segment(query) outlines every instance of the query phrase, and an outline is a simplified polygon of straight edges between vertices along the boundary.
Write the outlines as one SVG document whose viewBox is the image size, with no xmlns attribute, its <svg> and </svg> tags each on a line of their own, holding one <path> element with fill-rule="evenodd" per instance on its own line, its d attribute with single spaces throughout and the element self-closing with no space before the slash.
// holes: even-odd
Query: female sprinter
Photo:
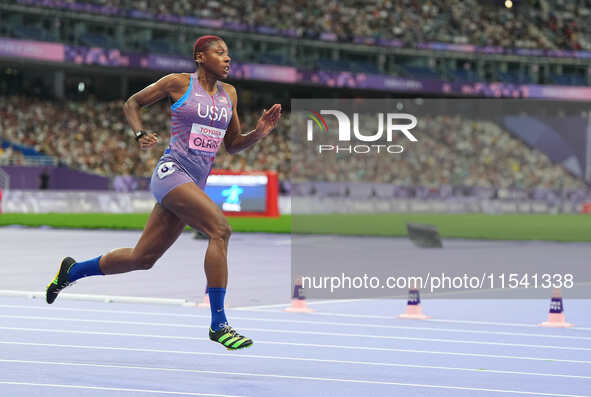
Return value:
<svg viewBox="0 0 591 397">
<path fill-rule="evenodd" d="M 124 113 L 135 134 L 141 148 L 146 149 L 158 143 L 158 135 L 143 131 L 139 109 L 167 97 L 172 98 L 171 117 L 171 137 L 169 147 L 164 153 L 154 171 L 151 180 L 151 190 L 157 201 L 140 238 L 135 248 L 119 248 L 99 257 L 78 263 L 70 257 L 64 258 L 55 279 L 47 286 L 46 297 L 48 303 L 52 304 L 60 291 L 80 278 L 88 276 L 114 274 L 150 268 L 177 239 L 187 224 L 209 235 L 209 243 L 205 256 L 205 269 L 212 316 L 209 337 L 231 350 L 244 348 L 253 344 L 252 340 L 239 334 L 228 325 L 224 311 L 224 299 L 228 279 L 227 264 L 227 252 L 231 229 L 228 222 L 221 211 L 203 190 L 214 162 L 214 158 L 222 140 L 228 153 L 236 153 L 249 147 L 269 133 L 276 125 L 281 115 L 281 106 L 277 103 L 264 112 L 258 121 L 255 129 L 247 133 L 242 133 L 237 110 L 237 94 L 234 86 L 218 81 L 228 77 L 231 61 L 226 43 L 218 36 L 202 36 L 195 42 L 193 56 L 199 67 L 194 74 L 182 73 L 168 75 L 130 97 L 124 106 Z"/>
</svg>

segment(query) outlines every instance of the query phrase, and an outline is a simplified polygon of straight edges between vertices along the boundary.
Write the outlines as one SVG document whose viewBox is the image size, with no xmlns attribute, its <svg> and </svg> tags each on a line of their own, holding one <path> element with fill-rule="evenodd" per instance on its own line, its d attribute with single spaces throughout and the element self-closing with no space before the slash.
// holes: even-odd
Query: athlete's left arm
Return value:
<svg viewBox="0 0 591 397">
<path fill-rule="evenodd" d="M 281 115 L 281 104 L 276 104 L 264 111 L 258 121 L 255 129 L 247 133 L 242 133 L 239 119 L 237 111 L 237 94 L 235 89 L 232 85 L 224 84 L 232 102 L 233 109 L 232 114 L 232 118 L 228 126 L 224 139 L 224 145 L 227 151 L 232 154 L 239 152 L 251 146 L 271 132 L 278 122 Z"/>
</svg>

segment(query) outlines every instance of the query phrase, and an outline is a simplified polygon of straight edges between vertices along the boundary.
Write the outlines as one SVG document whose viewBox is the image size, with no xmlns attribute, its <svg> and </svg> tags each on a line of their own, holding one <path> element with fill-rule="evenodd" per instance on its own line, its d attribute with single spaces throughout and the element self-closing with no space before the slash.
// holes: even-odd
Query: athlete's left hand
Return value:
<svg viewBox="0 0 591 397">
<path fill-rule="evenodd" d="M 265 136 L 273 130 L 276 126 L 281 116 L 281 104 L 274 104 L 272 107 L 264 111 L 262 115 L 257 122 L 255 131 L 261 138 Z"/>
</svg>

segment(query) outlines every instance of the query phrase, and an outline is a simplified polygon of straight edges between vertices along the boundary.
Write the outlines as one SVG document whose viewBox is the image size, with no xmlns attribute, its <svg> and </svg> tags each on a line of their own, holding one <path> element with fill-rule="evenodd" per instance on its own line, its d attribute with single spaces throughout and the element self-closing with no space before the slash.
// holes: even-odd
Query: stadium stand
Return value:
<svg viewBox="0 0 591 397">
<path fill-rule="evenodd" d="M 71 8 L 77 5 L 77 10 L 84 12 L 114 14 L 147 19 L 166 20 L 165 15 L 171 15 L 220 20 L 232 24 L 237 28 L 272 34 L 283 33 L 312 39 L 333 38 L 342 42 L 353 42 L 356 37 L 376 37 L 401 40 L 409 46 L 422 42 L 442 42 L 488 46 L 553 49 L 591 50 L 591 29 L 579 19 L 591 16 L 591 4 L 590 0 L 568 1 L 533 0 L 515 3 L 511 9 L 499 6 L 499 2 L 472 0 L 373 0 L 369 1 L 349 0 L 336 2 L 291 0 L 262 2 L 258 0 L 233 1 L 229 0 L 206 1 L 197 8 L 191 1 L 167 1 L 153 2 L 124 0 L 60 1 L 12 0 L 15 4 L 31 4 L 55 8 Z M 37 31 L 29 34 L 39 37 Z"/>
<path fill-rule="evenodd" d="M 59 42 L 68 44 L 162 54 L 186 56 L 191 46 L 191 26 L 215 30 L 254 33 L 261 35 L 376 46 L 386 46 L 453 51 L 463 46 L 485 48 L 487 53 L 511 53 L 514 49 L 553 56 L 565 56 L 564 51 L 591 51 L 591 29 L 583 22 L 591 13 L 590 0 L 570 1 L 531 0 L 515 2 L 511 9 L 503 7 L 501 1 L 463 0 L 373 0 L 369 1 L 349 0 L 334 2 L 292 0 L 263 2 L 256 0 L 235 1 L 223 0 L 204 2 L 197 7 L 190 1 L 149 2 L 129 0 L 53 1 L 29 0 L 8 0 L 7 4 L 50 9 L 56 11 L 74 11 L 80 14 L 102 14 L 127 20 L 174 24 L 177 31 L 166 31 L 151 27 L 120 28 L 115 19 L 105 25 L 82 21 L 58 23 L 49 16 L 24 17 L 10 10 L 3 14 L 3 25 L 0 30 L 4 37 Z M 401 58 L 386 65 L 376 59 L 369 60 L 333 58 L 314 59 L 289 53 L 284 46 L 254 50 L 250 48 L 236 49 L 233 53 L 234 59 L 251 62 L 363 73 L 378 73 L 409 77 L 467 82 L 480 81 L 498 81 L 520 84 L 534 83 L 569 85 L 587 85 L 590 77 L 584 66 L 571 71 L 553 67 L 541 74 L 528 72 L 529 66 L 523 64 L 520 71 L 496 70 L 491 74 L 452 62 L 443 62 L 437 65 L 405 65 Z M 447 49 L 443 43 L 456 47 Z M 459 49 L 470 53 L 473 49 Z"/>
<path fill-rule="evenodd" d="M 169 111 L 165 102 L 160 102 L 142 112 L 144 124 L 150 129 L 159 132 L 164 138 L 160 144 L 147 151 L 139 150 L 130 133 L 122 111 L 123 101 L 98 102 L 92 99 L 84 102 L 57 102 L 23 97 L 0 97 L 0 141 L 6 141 L 23 145 L 58 159 L 60 163 L 85 171 L 90 171 L 104 175 L 126 175 L 149 176 L 168 141 L 169 127 Z M 267 138 L 264 146 L 232 156 L 225 153 L 216 157 L 216 168 L 250 170 L 276 170 L 281 178 L 286 179 L 289 165 L 289 151 L 287 147 L 287 119 L 283 119 L 277 133 Z M 25 159 L 21 151 L 8 147 L 0 156 L 0 163 L 24 164 Z M 258 115 L 251 112 L 241 113 L 241 123 L 246 126 L 254 126 Z"/>
<path fill-rule="evenodd" d="M 404 156 L 394 161 L 391 156 L 351 157 L 344 159 L 342 155 L 334 154 L 321 163 L 311 161 L 301 156 L 310 152 L 289 145 L 289 115 L 284 115 L 278 127 L 263 143 L 236 155 L 221 152 L 216 159 L 215 167 L 222 169 L 277 171 L 280 179 L 288 181 L 293 164 L 294 176 L 310 181 L 360 181 L 395 185 L 432 187 L 444 184 L 491 188 L 512 188 L 523 189 L 546 188 L 584 188 L 584 183 L 567 172 L 563 167 L 553 164 L 545 154 L 533 149 L 494 122 L 443 116 L 421 118 L 421 144 L 413 146 Z M 168 141 L 169 120 L 166 102 L 157 103 L 142 113 L 145 125 L 164 136 L 162 143 L 148 151 L 139 150 L 130 134 L 122 112 L 122 101 L 99 102 L 93 99 L 81 102 L 57 102 L 16 96 L 0 97 L 0 139 L 27 146 L 50 156 L 57 157 L 60 162 L 74 168 L 106 175 L 124 175 L 149 176 Z M 254 126 L 259 113 L 247 111 L 241 113 L 242 126 Z M 16 151 L 7 149 L 0 159 L 20 158 Z M 351 162 L 358 162 L 357 166 L 351 168 Z"/>
</svg>

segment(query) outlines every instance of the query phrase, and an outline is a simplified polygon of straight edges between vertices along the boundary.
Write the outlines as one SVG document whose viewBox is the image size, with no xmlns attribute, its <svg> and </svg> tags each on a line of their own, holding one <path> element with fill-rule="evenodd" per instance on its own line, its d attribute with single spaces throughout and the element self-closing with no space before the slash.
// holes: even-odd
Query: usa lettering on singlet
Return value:
<svg viewBox="0 0 591 397">
<path fill-rule="evenodd" d="M 217 92 L 213 95 L 209 95 L 198 82 L 196 73 L 192 73 L 189 87 L 183 96 L 171 106 L 171 138 L 169 147 L 165 152 L 163 157 L 170 156 L 176 161 L 196 180 L 202 180 L 210 173 L 215 156 L 223 141 L 228 126 L 232 117 L 232 104 L 229 96 L 219 81 L 217 85 Z"/>
</svg>

